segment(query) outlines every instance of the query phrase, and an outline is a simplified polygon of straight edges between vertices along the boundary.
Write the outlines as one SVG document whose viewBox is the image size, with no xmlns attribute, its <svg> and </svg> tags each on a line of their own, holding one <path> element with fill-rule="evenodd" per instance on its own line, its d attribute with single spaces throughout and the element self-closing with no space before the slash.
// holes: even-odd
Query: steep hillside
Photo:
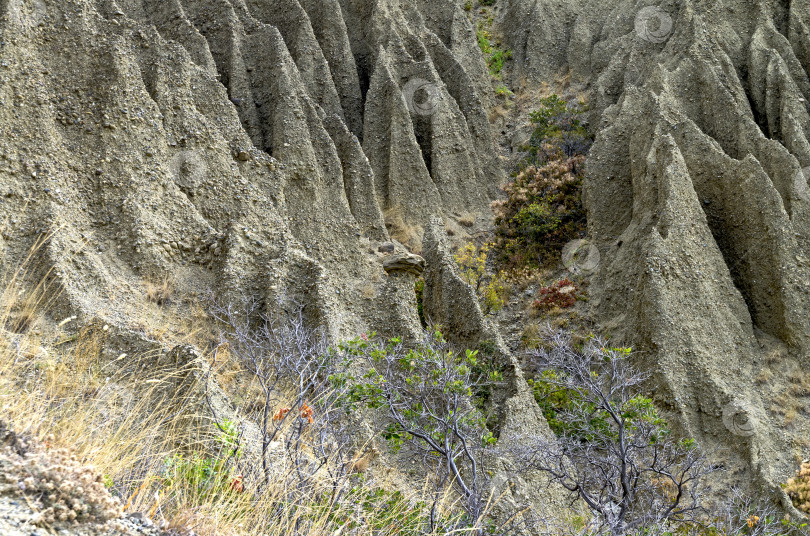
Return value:
<svg viewBox="0 0 810 536">
<path fill-rule="evenodd" d="M 454 328 L 449 338 L 474 344 L 484 336 L 499 338 L 486 327 L 473 293 L 456 277 L 443 237 L 446 228 L 463 235 L 473 220 L 486 227 L 492 202 L 506 174 L 500 167 L 487 117 L 491 87 L 471 22 L 454 2 L 382 0 L 153 0 L 1 1 L 0 6 L 0 219 L 4 222 L 0 244 L 5 273 L 32 266 L 19 277 L 32 288 L 44 277 L 48 294 L 32 298 L 47 304 L 52 324 L 78 316 L 77 325 L 112 326 L 128 343 L 108 341 L 102 357 L 123 369 L 139 354 L 165 351 L 186 342 L 212 343 L 213 331 L 207 324 L 188 326 L 196 311 L 218 304 L 256 303 L 268 317 L 292 316 L 300 306 L 308 326 L 323 328 L 332 341 L 368 332 L 409 338 L 421 331 L 413 285 L 424 267 L 422 239 L 430 226 L 433 239 L 426 241 L 428 314 Z M 506 439 L 528 430 L 548 430 L 538 409 L 516 412 L 534 404 L 524 378 L 504 351 L 510 381 L 501 398 L 499 433 Z M 551 507 L 553 496 L 540 481 L 521 484 L 513 501 Z M 8 329 L 29 333 L 24 306 L 13 306 Z M 514 485 L 506 471 L 498 483 L 509 503 Z M 232 417 L 227 400 L 221 418 Z"/>
<path fill-rule="evenodd" d="M 779 487 L 810 454 L 807 371 L 810 348 L 810 264 L 810 221 L 808 189 L 810 158 L 810 6 L 805 2 L 754 1 L 564 2 L 509 0 L 500 7 L 500 21 L 505 40 L 514 51 L 517 84 L 521 79 L 528 86 L 569 74 L 573 84 L 589 94 L 597 140 L 589 158 L 585 189 L 590 233 L 602 259 L 595 286 L 595 307 L 606 331 L 645 351 L 643 361 L 662 387 L 660 401 L 678 415 L 685 432 L 696 437 L 731 468 L 734 481 L 786 499 Z"/>
<path fill-rule="evenodd" d="M 13 266 L 41 233 L 56 227 L 41 264 L 62 284 L 65 308 L 127 320 L 126 308 L 143 301 L 143 281 L 173 278 L 180 293 L 209 290 L 256 297 L 269 304 L 305 298 L 309 318 L 327 325 L 332 335 L 354 333 L 367 327 L 391 333 L 411 330 L 416 319 L 408 282 L 386 277 L 375 250 L 389 238 L 384 216 L 398 238 L 416 250 L 429 217 L 486 212 L 501 178 L 486 117 L 486 76 L 468 20 L 450 2 L 288 1 L 26 2 L 2 2 L 1 145 L 2 220 L 7 220 L 2 246 Z"/>
<path fill-rule="evenodd" d="M 324 327 L 333 340 L 370 332 L 408 337 L 420 329 L 413 286 L 425 268 L 425 312 L 450 328 L 448 339 L 470 345 L 491 339 L 508 366 L 509 387 L 499 403 L 503 437 L 520 441 L 520 432 L 547 428 L 531 399 L 520 370 L 478 308 L 473 291 L 455 273 L 445 237 L 489 228 L 492 203 L 506 177 L 487 115 L 495 103 L 491 78 L 465 4 L 454 0 L 0 0 L 0 256 L 5 274 L 28 262 L 27 282 L 50 281 L 50 312 L 56 321 L 77 315 L 83 325 L 96 318 L 150 344 L 176 345 L 164 332 L 182 333 L 195 307 L 251 299 L 272 315 L 302 307 L 308 324 Z M 588 99 L 596 142 L 588 158 L 585 197 L 590 237 L 601 255 L 589 302 L 607 334 L 634 346 L 654 378 L 658 400 L 685 434 L 694 437 L 730 470 L 721 479 L 775 498 L 795 514 L 781 486 L 810 455 L 810 372 L 810 140 L 810 4 L 793 0 L 496 0 L 493 27 L 513 56 L 504 81 L 518 96 L 560 79 Z M 515 500 L 527 493 L 536 504 L 558 496 L 537 482 L 522 483 Z M 29 324 L 18 318 L 6 327 L 24 332 Z M 514 125 L 503 123 L 500 136 L 508 138 Z"/>
</svg>

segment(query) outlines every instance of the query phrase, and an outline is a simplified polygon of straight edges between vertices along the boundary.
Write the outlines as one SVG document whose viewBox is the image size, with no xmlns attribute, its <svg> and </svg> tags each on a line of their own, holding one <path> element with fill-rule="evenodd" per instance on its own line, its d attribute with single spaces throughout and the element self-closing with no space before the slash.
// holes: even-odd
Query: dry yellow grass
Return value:
<svg viewBox="0 0 810 536">
<path fill-rule="evenodd" d="M 526 349 L 533 350 L 540 348 L 543 344 L 544 341 L 540 327 L 536 322 L 530 322 L 525 327 L 521 335 L 521 342 Z"/>
<path fill-rule="evenodd" d="M 757 384 L 761 385 L 769 383 L 772 379 L 774 375 L 770 369 L 764 368 L 759 373 L 756 377 L 755 380 Z"/>
<path fill-rule="evenodd" d="M 377 286 L 370 282 L 364 282 L 360 287 L 360 293 L 363 298 L 368 299 L 372 299 L 376 296 L 377 290 Z"/>
<path fill-rule="evenodd" d="M 404 217 L 402 207 L 398 205 L 389 208 L 384 211 L 385 224 L 391 237 L 409 248 L 410 250 L 418 253 L 421 248 L 421 235 L 424 231 L 420 227 L 407 224 Z"/>
<path fill-rule="evenodd" d="M 471 213 L 466 213 L 461 215 L 458 219 L 458 223 L 463 227 L 469 228 L 474 226 L 477 219 L 476 215 Z"/>
<path fill-rule="evenodd" d="M 104 325 L 77 326 L 74 316 L 54 325 L 47 336 L 35 337 L 30 333 L 16 334 L 0 327 L 0 419 L 9 423 L 17 434 L 48 443 L 49 448 L 68 449 L 80 463 L 96 468 L 129 512 L 142 512 L 167 528 L 190 529 L 201 536 L 284 535 L 303 531 L 313 536 L 338 534 L 352 526 L 355 534 L 400 534 L 404 523 L 424 520 L 426 512 L 420 501 L 429 496 L 430 478 L 425 478 L 425 488 L 399 497 L 385 507 L 364 511 L 360 505 L 380 489 L 367 486 L 358 474 L 368 470 L 369 453 L 357 457 L 351 489 L 338 501 L 331 500 L 332 487 L 316 482 L 293 493 L 291 486 L 295 475 L 283 473 L 261 489 L 241 478 L 234 467 L 224 465 L 204 484 L 187 475 L 190 465 L 171 465 L 171 460 L 218 460 L 214 445 L 219 432 L 211 419 L 199 414 L 199 404 L 185 404 L 170 387 L 189 381 L 188 371 L 157 365 L 160 355 L 110 357 L 106 344 L 111 331 Z M 44 284 L 35 286 L 31 295 L 19 291 L 25 288 L 21 274 L 10 275 L 0 296 L 0 326 L 8 326 L 8 321 L 23 304 L 31 325 L 38 320 L 59 291 Z M 247 405 L 256 392 L 239 377 L 233 361 L 222 356 L 214 373 L 228 393 L 248 387 Z M 171 329 L 171 337 L 198 339 L 200 330 L 210 333 L 210 323 L 195 329 L 193 317 L 187 326 Z M 448 491 L 443 495 L 438 512 L 457 510 L 457 496 Z M 334 468 L 345 467 L 346 460 L 328 460 Z M 383 518 L 386 508 L 399 513 Z"/>
<path fill-rule="evenodd" d="M 166 277 L 157 282 L 148 281 L 145 285 L 145 293 L 147 301 L 160 305 L 166 304 L 170 299 L 174 291 L 174 285 L 170 278 Z"/>
</svg>

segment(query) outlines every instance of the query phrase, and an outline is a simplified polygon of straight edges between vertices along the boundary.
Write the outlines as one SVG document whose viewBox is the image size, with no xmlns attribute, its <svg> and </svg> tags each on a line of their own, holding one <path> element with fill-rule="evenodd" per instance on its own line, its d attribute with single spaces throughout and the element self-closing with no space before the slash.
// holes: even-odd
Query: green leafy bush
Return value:
<svg viewBox="0 0 810 536">
<path fill-rule="evenodd" d="M 518 173 L 512 182 L 503 188 L 507 195 L 506 199 L 495 201 L 492 206 L 496 224 L 494 245 L 501 263 L 513 269 L 542 266 L 559 255 L 564 245 L 574 239 L 583 237 L 586 230 L 586 214 L 581 201 L 581 188 L 584 171 L 584 156 L 565 158 L 561 155 L 540 168 L 531 166 Z"/>
<path fill-rule="evenodd" d="M 513 223 L 517 225 L 522 235 L 529 239 L 538 239 L 550 234 L 557 230 L 561 222 L 560 216 L 554 212 L 551 206 L 547 203 L 532 203 L 520 209 L 520 210 L 513 219 Z"/>
<path fill-rule="evenodd" d="M 351 388 L 345 402 L 347 411 L 355 411 L 361 406 L 377 411 L 384 420 L 382 436 L 396 453 L 401 451 L 418 459 L 435 478 L 437 498 L 448 487 L 458 493 L 465 514 L 457 520 L 460 528 L 478 527 L 483 520 L 487 506 L 486 490 L 489 474 L 485 451 L 496 444 L 496 439 L 486 425 L 486 419 L 475 399 L 477 391 L 484 385 L 502 380 L 499 372 L 481 367 L 477 350 L 453 351 L 439 332 L 435 331 L 418 344 L 408 349 L 397 338 L 384 342 L 365 336 L 346 342 L 339 347 L 341 351 L 363 362 L 367 371 L 361 377 L 339 378 L 341 382 L 348 381 Z"/>
<path fill-rule="evenodd" d="M 716 470 L 708 461 L 692 439 L 674 437 L 650 398 L 638 392 L 648 379 L 647 375 L 635 371 L 630 363 L 631 349 L 613 348 L 593 337 L 581 347 L 573 347 L 569 333 L 549 331 L 547 345 L 532 354 L 539 373 L 532 383 L 535 395 L 557 439 L 541 438 L 516 448 L 523 449 L 525 464 L 543 471 L 586 504 L 594 516 L 592 534 L 643 534 L 648 530 L 666 527 L 695 527 L 702 523 L 706 511 L 703 504 L 707 475 Z"/>
<path fill-rule="evenodd" d="M 567 157 L 587 154 L 592 144 L 592 138 L 583 124 L 581 117 L 588 109 L 583 102 L 569 102 L 554 94 L 541 101 L 540 108 L 530 114 L 530 120 L 535 129 L 526 148 L 528 155 L 523 165 L 542 165 L 553 158 L 557 158 L 560 151 Z"/>
</svg>

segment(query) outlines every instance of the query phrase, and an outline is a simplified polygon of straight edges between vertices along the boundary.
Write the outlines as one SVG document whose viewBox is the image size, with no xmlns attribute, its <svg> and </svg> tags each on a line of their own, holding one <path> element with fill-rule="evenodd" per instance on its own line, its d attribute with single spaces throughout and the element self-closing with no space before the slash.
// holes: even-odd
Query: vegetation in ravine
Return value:
<svg viewBox="0 0 810 536">
<path fill-rule="evenodd" d="M 479 246 L 471 241 L 459 249 L 454 256 L 461 278 L 473 288 L 478 298 L 482 311 L 486 315 L 494 314 L 501 310 L 505 303 L 508 285 L 504 273 L 500 272 L 492 273 L 488 268 L 487 263 L 492 247 L 490 243 Z"/>
<path fill-rule="evenodd" d="M 498 81 L 502 78 L 501 72 L 504 66 L 504 62 L 512 59 L 512 53 L 510 50 L 501 48 L 499 44 L 494 39 L 490 31 L 492 24 L 492 18 L 478 23 L 476 30 L 476 36 L 479 47 L 483 54 L 491 76 Z"/>
<path fill-rule="evenodd" d="M 502 188 L 507 197 L 492 204 L 496 219 L 495 246 L 501 265 L 509 268 L 541 267 L 558 258 L 563 246 L 572 240 L 584 237 L 586 230 L 586 214 L 580 197 L 585 169 L 585 161 L 592 139 L 581 119 L 586 108 L 582 102 L 568 102 L 554 94 L 543 100 L 540 108 L 531 114 L 531 121 L 535 128 L 530 140 L 525 148 L 525 155 L 511 181 Z"/>
</svg>

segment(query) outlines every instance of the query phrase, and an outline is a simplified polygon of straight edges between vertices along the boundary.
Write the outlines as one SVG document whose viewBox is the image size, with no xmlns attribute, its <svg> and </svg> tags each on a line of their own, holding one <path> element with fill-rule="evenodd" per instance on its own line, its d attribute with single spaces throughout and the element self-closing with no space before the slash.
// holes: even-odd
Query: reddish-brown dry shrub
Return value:
<svg viewBox="0 0 810 536">
<path fill-rule="evenodd" d="M 539 292 L 540 296 L 533 304 L 535 308 L 547 310 L 555 307 L 564 308 L 572 307 L 576 302 L 576 295 L 579 289 L 575 283 L 566 278 L 549 286 L 541 288 Z"/>
</svg>

